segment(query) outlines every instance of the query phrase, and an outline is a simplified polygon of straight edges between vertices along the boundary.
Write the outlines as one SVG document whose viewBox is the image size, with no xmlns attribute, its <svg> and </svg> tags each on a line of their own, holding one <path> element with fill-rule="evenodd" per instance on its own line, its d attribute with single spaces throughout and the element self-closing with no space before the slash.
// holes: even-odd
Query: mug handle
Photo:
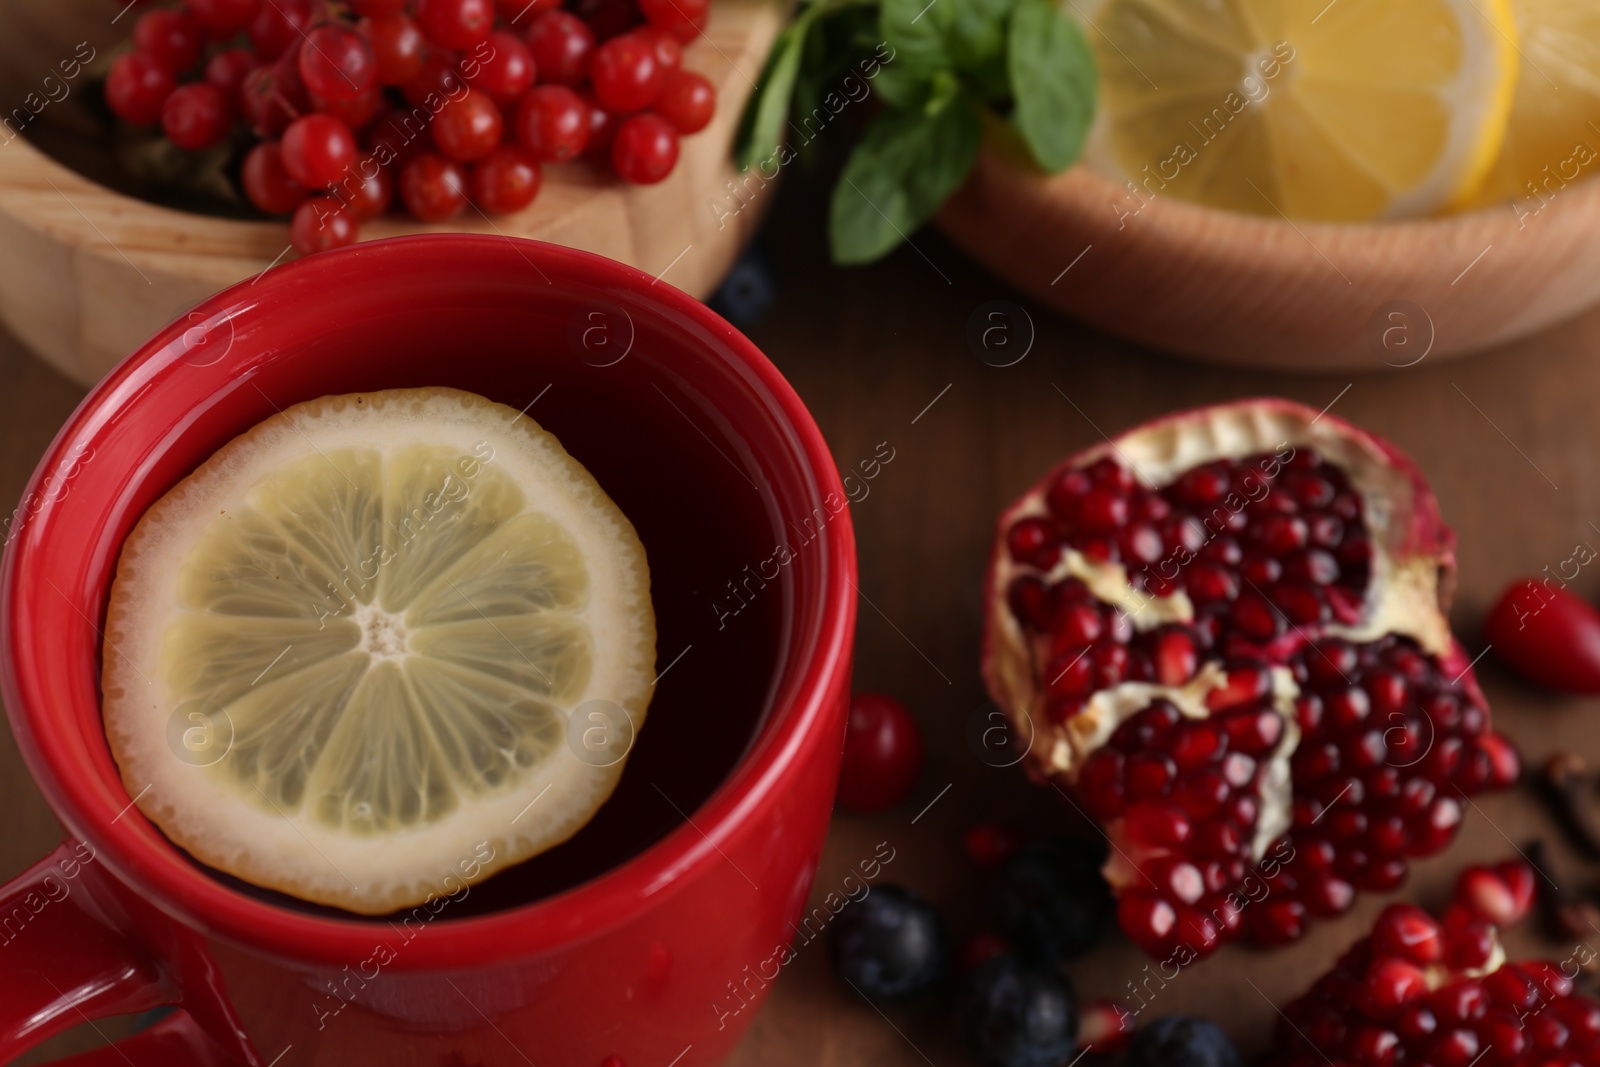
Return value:
<svg viewBox="0 0 1600 1067">
<path fill-rule="evenodd" d="M 38 1043 L 73 1026 L 109 1016 L 135 1013 L 179 1001 L 178 993 L 154 957 L 114 928 L 78 878 L 83 861 L 78 842 L 70 839 L 0 889 L 0 1064 L 8 1063 Z M 177 1067 L 223 1067 L 227 1062 L 187 1013 L 179 1011 L 152 1027 L 121 1042 L 55 1063 L 72 1067 L 109 1067 L 113 1065 L 155 1063 Z M 125 1055 L 143 1051 L 144 1058 Z"/>
</svg>

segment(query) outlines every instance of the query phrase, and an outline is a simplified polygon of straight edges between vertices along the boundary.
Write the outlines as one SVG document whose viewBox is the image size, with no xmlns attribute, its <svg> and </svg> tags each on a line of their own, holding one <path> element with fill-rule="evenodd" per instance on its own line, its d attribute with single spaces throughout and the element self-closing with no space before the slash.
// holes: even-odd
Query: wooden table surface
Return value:
<svg viewBox="0 0 1600 1067">
<path fill-rule="evenodd" d="M 1577 543 L 1600 544 L 1600 311 L 1499 352 L 1387 370 L 1375 352 L 1370 374 L 1311 377 L 1244 372 L 1185 362 L 1111 340 L 1038 308 L 971 264 L 932 232 L 873 268 L 840 271 L 829 266 L 821 239 L 822 193 L 797 181 L 782 190 L 764 239 L 776 253 L 778 302 L 751 334 L 808 402 L 842 467 L 889 442 L 896 455 L 853 510 L 862 562 L 857 687 L 887 690 L 908 702 L 922 725 L 930 751 L 921 782 L 909 801 L 880 817 L 836 816 L 815 894 L 819 899 L 880 842 L 888 841 L 896 855 L 883 877 L 925 893 L 948 917 L 958 941 L 983 928 L 988 879 L 961 859 L 960 837 L 975 821 L 998 820 L 1046 831 L 1067 822 L 1060 799 L 976 758 L 964 739 L 968 718 L 984 701 L 977 665 L 981 580 L 994 517 L 1002 506 L 1066 453 L 1169 409 L 1253 395 L 1280 394 L 1332 410 L 1397 442 L 1419 461 L 1460 537 L 1460 585 L 1453 620 L 1470 652 L 1482 650 L 1481 615 L 1510 578 L 1567 560 Z M 956 1066 L 973 1062 L 956 1040 L 945 999 L 881 1012 L 832 980 L 820 944 L 801 948 L 732 1061 L 737 1067 Z M 1186 970 L 1151 1003 L 1147 1015 L 1196 1011 L 1223 1021 L 1247 1050 L 1269 1037 L 1277 1003 L 1290 999 L 1366 928 L 1386 899 L 1365 895 L 1349 917 L 1322 925 L 1292 949 L 1269 954 L 1236 945 Z M 31 358 L 14 339 L 0 335 L 0 501 L 16 502 L 33 465 L 82 392 Z M 1564 746 L 1600 763 L 1595 704 L 1544 695 L 1512 678 L 1490 654 L 1478 668 L 1499 726 L 1519 742 L 1530 766 Z M 1437 903 L 1463 863 L 1505 857 L 1532 836 L 1560 837 L 1530 792 L 1480 799 L 1448 854 L 1418 866 L 1401 896 Z M 55 843 L 60 829 L 25 772 L 8 733 L 0 731 L 0 879 L 15 874 Z M 1026 357 L 1010 367 L 988 366 L 967 344 L 969 318 L 997 298 L 1026 306 L 1036 335 Z M 1070 968 L 1081 993 L 1111 995 L 1141 975 L 1145 960 L 1118 935 Z M 1574 948 L 1519 931 L 1512 949 L 1563 958 Z M 74 1031 L 47 1046 L 55 1054 L 103 1042 L 95 1031 Z M 1584 596 L 1600 599 L 1600 569 L 1588 569 L 1574 583 Z M 1561 850 L 1571 885 L 1596 877 Z"/>
</svg>

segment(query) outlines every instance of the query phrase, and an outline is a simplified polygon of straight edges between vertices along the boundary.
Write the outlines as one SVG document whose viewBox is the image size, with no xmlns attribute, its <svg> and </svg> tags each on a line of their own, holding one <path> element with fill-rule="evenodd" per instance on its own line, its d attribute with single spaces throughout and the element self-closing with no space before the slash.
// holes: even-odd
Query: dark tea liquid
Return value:
<svg viewBox="0 0 1600 1067">
<path fill-rule="evenodd" d="M 528 412 L 580 459 L 634 524 L 646 549 L 658 632 L 656 670 L 661 676 L 616 790 L 589 823 L 567 842 L 483 881 L 439 911 L 437 921 L 452 921 L 529 903 L 579 885 L 636 856 L 689 818 L 731 773 L 769 710 L 790 596 L 790 566 L 768 582 L 752 579 L 748 570 L 770 560 L 780 542 L 807 552 L 806 531 L 781 533 L 769 492 L 760 489 L 760 472 L 734 466 L 743 451 L 731 427 L 719 427 L 712 413 L 696 409 L 693 397 L 627 381 L 627 364 L 597 369 L 566 358 L 511 390 L 490 380 L 475 381 L 463 370 L 384 386 L 446 384 L 482 393 L 518 409 L 539 396 Z M 296 910 L 344 918 L 367 918 L 263 889 L 207 867 L 209 873 L 241 892 Z"/>
</svg>

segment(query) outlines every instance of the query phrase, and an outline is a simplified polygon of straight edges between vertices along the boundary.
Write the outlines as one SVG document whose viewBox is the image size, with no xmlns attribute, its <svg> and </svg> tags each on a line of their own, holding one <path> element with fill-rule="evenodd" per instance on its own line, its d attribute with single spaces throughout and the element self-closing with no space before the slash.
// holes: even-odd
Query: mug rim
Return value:
<svg viewBox="0 0 1600 1067">
<path fill-rule="evenodd" d="M 808 565 L 818 611 L 814 625 L 786 632 L 768 711 L 743 755 L 695 811 L 642 851 L 578 884 L 528 903 L 449 922 L 388 965 L 402 971 L 495 961 L 573 944 L 601 934 L 688 885 L 709 864 L 726 862 L 719 844 L 738 834 L 757 805 L 770 801 L 815 738 L 839 675 L 849 669 L 856 604 L 854 537 L 847 507 L 825 527 L 822 549 Z M 117 876 L 178 922 L 260 953 L 336 964 L 369 952 L 380 918 L 329 916 L 294 910 L 228 887 L 186 855 L 134 806 L 119 777 L 113 790 L 89 788 L 101 777 L 92 764 L 93 737 L 52 727 L 52 720 L 78 720 L 60 704 L 84 711 L 77 695 L 49 698 L 48 642 L 33 641 L 18 578 L 40 548 L 43 524 L 33 522 L 16 535 L 0 563 L 0 690 L 24 762 L 67 832 L 92 845 Z M 814 484 L 819 502 L 832 493 L 846 500 L 838 469 L 815 421 L 785 378 L 758 348 L 705 304 L 629 265 L 569 247 L 522 239 L 478 234 L 422 234 L 373 241 L 295 261 L 211 295 L 141 344 L 87 394 L 49 445 L 24 491 L 24 501 L 75 446 L 91 441 L 108 425 L 107 413 L 145 400 L 146 388 L 126 389 L 147 364 L 167 365 L 196 313 L 209 320 L 238 306 L 247 286 L 252 307 L 321 274 L 348 280 L 352 259 L 383 257 L 405 269 L 439 270 L 450 257 L 480 260 L 509 246 L 538 272 L 560 272 L 575 286 L 648 297 L 718 340 L 718 362 L 755 376 L 766 392 L 751 401 L 765 407 L 775 429 L 792 441 L 794 459 Z M 120 553 L 121 541 L 106 548 L 87 547 L 78 577 L 95 568 L 102 552 Z M 95 611 L 103 611 L 108 584 L 101 582 Z M 686 328 L 661 316 L 660 326 L 680 333 Z M 100 720 L 96 669 L 92 718 Z"/>
</svg>

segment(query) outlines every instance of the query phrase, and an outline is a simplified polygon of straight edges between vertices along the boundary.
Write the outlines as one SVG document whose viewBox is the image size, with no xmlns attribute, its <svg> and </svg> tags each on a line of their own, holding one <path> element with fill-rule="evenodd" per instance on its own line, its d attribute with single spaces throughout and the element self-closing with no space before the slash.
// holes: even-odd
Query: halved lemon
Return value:
<svg viewBox="0 0 1600 1067">
<path fill-rule="evenodd" d="M 1171 196 L 1233 210 L 1298 219 L 1356 221 L 1430 213 L 1459 200 L 1476 188 L 1500 149 L 1519 65 L 1510 0 L 1066 0 L 1087 21 L 1101 75 L 1101 111 L 1086 152 L 1096 166 L 1130 182 L 1126 211 L 1134 214 L 1153 197 Z"/>
<path fill-rule="evenodd" d="M 106 733 L 130 796 L 171 839 L 203 862 L 256 884 L 356 912 L 378 915 L 447 894 L 564 841 L 584 825 L 614 790 L 654 685 L 655 629 L 645 552 L 631 524 L 589 473 L 528 415 L 472 394 L 448 389 L 410 389 L 323 398 L 288 408 L 229 443 L 146 512 L 123 547 L 109 605 L 102 676 Z"/>
<path fill-rule="evenodd" d="M 1571 182 L 1600 172 L 1600 7 L 1591 0 L 1514 0 L 1522 61 L 1508 129 L 1502 148 L 1482 184 L 1462 206 L 1481 207 L 1512 200 L 1520 218 L 1539 211 Z"/>
</svg>

